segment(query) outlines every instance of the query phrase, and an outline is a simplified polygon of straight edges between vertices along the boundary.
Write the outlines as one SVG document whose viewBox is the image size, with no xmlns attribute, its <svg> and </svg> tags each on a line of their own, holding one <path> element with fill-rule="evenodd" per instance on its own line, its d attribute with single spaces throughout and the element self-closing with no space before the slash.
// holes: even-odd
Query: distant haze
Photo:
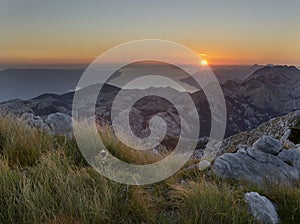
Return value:
<svg viewBox="0 0 300 224">
<path fill-rule="evenodd" d="M 70 91 L 74 90 L 80 77 L 82 74 L 83 70 L 74 70 L 52 69 L 9 69 L 0 72 L 0 86 L 1 92 L 0 97 L 0 101 L 4 101 L 16 98 L 27 99 L 35 97 L 41 94 L 48 93 L 56 93 L 61 94 Z"/>
<path fill-rule="evenodd" d="M 0 72 L 0 87 L 1 91 L 0 98 L 0 102 L 1 102 L 17 98 L 24 99 L 29 99 L 45 93 L 51 93 L 62 94 L 70 91 L 74 91 L 80 78 L 85 70 L 83 69 L 8 69 Z M 238 65 L 236 66 L 232 65 L 230 66 L 211 66 L 211 67 L 219 81 L 223 83 L 229 80 L 242 80 L 248 76 L 257 69 L 263 66 L 259 65 L 246 65 L 242 66 Z M 192 89 L 194 88 L 190 82 L 188 77 L 178 76 L 178 79 L 182 85 Z M 118 72 L 112 76 L 113 84 L 118 84 L 118 79 L 122 80 L 122 73 Z M 137 71 L 131 71 L 127 69 L 126 72 L 139 72 Z M 142 73 L 142 70 L 138 71 Z"/>
</svg>

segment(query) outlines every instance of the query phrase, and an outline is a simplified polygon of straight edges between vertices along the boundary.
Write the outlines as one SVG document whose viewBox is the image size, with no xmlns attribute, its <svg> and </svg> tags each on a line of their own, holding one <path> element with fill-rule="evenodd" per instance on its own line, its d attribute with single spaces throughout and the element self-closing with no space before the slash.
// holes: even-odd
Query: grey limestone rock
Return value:
<svg viewBox="0 0 300 224">
<path fill-rule="evenodd" d="M 265 224 L 276 224 L 280 223 L 280 219 L 279 218 L 275 207 L 269 199 L 268 199 L 264 196 L 262 196 L 256 192 L 249 192 L 244 195 L 245 200 L 248 206 L 248 208 L 251 213 L 257 220 L 258 221 Z"/>
<path fill-rule="evenodd" d="M 217 158 L 214 162 L 212 169 L 213 173 L 222 178 L 247 181 L 263 187 L 267 183 L 272 183 L 284 185 L 292 185 L 299 180 L 299 151 L 291 150 L 282 151 L 278 156 L 273 154 L 279 150 L 278 144 L 270 144 L 269 147 L 273 149 L 267 149 L 266 145 L 262 143 L 263 147 L 259 149 L 256 147 L 267 138 L 263 137 L 257 141 L 259 144 L 254 144 L 253 148 L 239 150 L 235 153 L 226 153 Z M 270 140 L 268 136 L 268 142 L 277 142 L 274 140 Z"/>
</svg>

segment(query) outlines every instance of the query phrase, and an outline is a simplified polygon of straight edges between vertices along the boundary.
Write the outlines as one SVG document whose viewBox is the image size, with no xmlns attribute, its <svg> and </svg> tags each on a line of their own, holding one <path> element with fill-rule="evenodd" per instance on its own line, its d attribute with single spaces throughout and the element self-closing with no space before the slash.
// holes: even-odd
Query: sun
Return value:
<svg viewBox="0 0 300 224">
<path fill-rule="evenodd" d="M 200 64 L 204 66 L 208 64 L 209 63 L 205 60 L 201 60 L 200 63 Z"/>
</svg>

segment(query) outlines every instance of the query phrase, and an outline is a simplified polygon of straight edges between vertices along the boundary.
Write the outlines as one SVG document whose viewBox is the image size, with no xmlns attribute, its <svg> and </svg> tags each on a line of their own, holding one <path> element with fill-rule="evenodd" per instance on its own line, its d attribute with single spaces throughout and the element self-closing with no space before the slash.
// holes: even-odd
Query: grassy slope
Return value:
<svg viewBox="0 0 300 224">
<path fill-rule="evenodd" d="M 115 183 L 101 176 L 86 164 L 79 153 L 75 142 L 58 136 L 49 136 L 37 130 L 27 127 L 20 119 L 0 116 L 0 223 L 256 223 L 247 211 L 242 195 L 247 191 L 254 190 L 266 195 L 275 202 L 279 204 L 279 215 L 284 223 L 300 223 L 300 188 L 290 188 L 270 187 L 266 189 L 258 189 L 257 187 L 220 180 L 195 170 L 183 171 L 164 181 L 150 186 L 128 186 Z M 110 148 L 116 152 L 120 152 L 121 146 L 110 139 Z M 106 133 L 107 138 L 111 138 L 110 134 Z M 183 178 L 186 182 L 180 184 Z"/>
</svg>

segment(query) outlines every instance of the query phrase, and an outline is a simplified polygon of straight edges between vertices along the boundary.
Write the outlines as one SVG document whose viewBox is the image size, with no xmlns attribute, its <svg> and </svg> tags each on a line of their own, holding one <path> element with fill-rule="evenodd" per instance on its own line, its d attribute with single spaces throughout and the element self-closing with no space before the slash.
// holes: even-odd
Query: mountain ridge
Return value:
<svg viewBox="0 0 300 224">
<path fill-rule="evenodd" d="M 227 117 L 228 121 L 227 125 L 226 136 L 227 137 L 240 132 L 250 130 L 271 118 L 280 116 L 296 110 L 300 109 L 300 71 L 294 66 L 266 66 L 255 71 L 248 79 L 241 81 L 228 81 L 221 86 L 223 90 L 228 113 Z M 72 99 L 74 92 L 70 92 L 61 95 L 55 94 L 44 94 L 29 100 L 16 100 L 0 103 L 0 108 L 9 110 L 13 112 L 22 113 L 29 112 L 41 116 L 49 115 L 51 113 L 59 112 L 71 115 L 72 105 Z M 209 136 L 211 118 L 210 113 L 213 108 L 209 108 L 209 105 L 203 90 L 190 94 L 196 105 L 200 116 L 202 131 L 201 136 Z M 110 109 L 114 98 L 120 89 L 117 87 L 106 84 L 98 98 L 97 105 L 97 113 L 102 120 L 110 120 Z M 147 122 L 151 116 L 156 114 L 153 109 L 151 113 L 147 112 L 148 108 L 153 107 L 153 102 L 147 99 L 144 104 L 140 104 L 134 119 L 140 118 L 136 122 Z M 174 129 L 174 135 L 179 132 L 180 128 L 178 124 L 178 115 L 172 110 L 168 112 L 168 106 L 163 101 L 161 103 L 167 112 L 156 111 L 161 116 L 168 119 Z M 134 94 L 140 94 L 140 90 L 129 90 Z M 173 123 L 171 117 L 176 118 Z M 89 89 L 82 89 L 81 91 L 85 91 Z M 178 92 L 175 90 L 174 95 Z M 279 81 L 277 77 L 281 77 Z"/>
</svg>

